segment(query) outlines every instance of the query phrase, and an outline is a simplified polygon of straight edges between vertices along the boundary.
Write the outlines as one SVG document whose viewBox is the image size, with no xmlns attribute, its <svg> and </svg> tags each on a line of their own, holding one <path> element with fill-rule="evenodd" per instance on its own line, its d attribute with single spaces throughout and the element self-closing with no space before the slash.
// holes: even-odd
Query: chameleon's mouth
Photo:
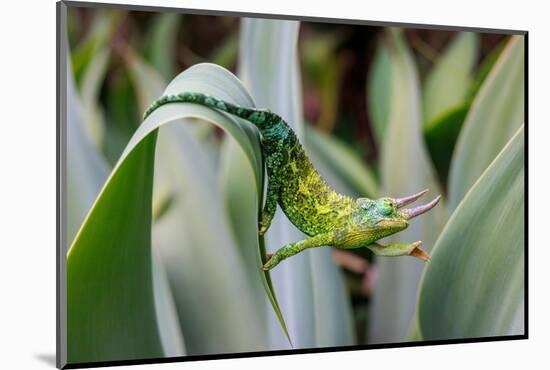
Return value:
<svg viewBox="0 0 550 370">
<path fill-rule="evenodd" d="M 442 197 L 440 195 L 430 202 L 426 204 L 411 208 L 400 210 L 399 212 L 404 218 L 408 220 L 427 212 L 436 206 Z M 411 195 L 406 197 L 394 199 L 394 204 L 399 208 L 414 202 L 428 192 L 428 188 L 416 194 Z"/>
</svg>

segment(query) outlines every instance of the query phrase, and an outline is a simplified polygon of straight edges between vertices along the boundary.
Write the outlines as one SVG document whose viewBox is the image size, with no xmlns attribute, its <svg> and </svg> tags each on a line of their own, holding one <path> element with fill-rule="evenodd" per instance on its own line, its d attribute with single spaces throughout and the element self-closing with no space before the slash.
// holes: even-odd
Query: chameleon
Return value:
<svg viewBox="0 0 550 370">
<path fill-rule="evenodd" d="M 282 261 L 307 249 L 326 246 L 342 249 L 369 248 L 375 255 L 388 257 L 409 255 L 429 262 L 430 256 L 421 248 L 422 242 L 379 244 L 378 240 L 406 229 L 411 219 L 424 213 L 436 206 L 442 196 L 438 196 L 429 203 L 412 208 L 401 208 L 416 201 L 426 193 L 427 189 L 412 195 L 398 198 L 384 197 L 378 199 L 360 198 L 354 199 L 333 190 L 320 175 L 306 154 L 294 131 L 280 116 L 267 109 L 248 108 L 233 104 L 202 93 L 184 92 L 179 94 L 164 95 L 154 102 L 144 113 L 144 119 L 162 105 L 174 103 L 193 103 L 214 109 L 243 119 L 253 124 L 260 132 L 262 153 L 268 177 L 266 196 L 258 226 L 258 232 L 261 236 L 268 231 L 278 205 L 293 225 L 306 234 L 307 238 L 285 245 L 272 254 L 268 254 L 261 268 L 266 271 L 272 269 Z"/>
</svg>

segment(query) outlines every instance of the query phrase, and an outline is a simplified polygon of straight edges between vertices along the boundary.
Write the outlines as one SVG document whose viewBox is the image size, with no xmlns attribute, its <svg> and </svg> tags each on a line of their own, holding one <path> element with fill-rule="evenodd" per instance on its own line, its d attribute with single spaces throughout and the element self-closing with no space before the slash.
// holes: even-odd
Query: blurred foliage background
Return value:
<svg viewBox="0 0 550 370">
<path fill-rule="evenodd" d="M 291 348 L 273 308 L 266 301 L 266 292 L 275 292 L 294 348 L 518 334 L 523 333 L 523 37 L 500 34 L 389 28 L 317 22 L 264 21 L 234 17 L 70 8 L 67 16 L 71 66 L 68 92 L 68 241 L 72 241 L 84 222 L 68 256 L 69 292 L 69 358 L 72 362 Z M 402 196 L 430 187 L 430 195 L 443 194 L 441 207 L 394 238 L 407 241 L 424 240 L 434 256 L 429 268 L 414 259 L 376 260 L 366 248 L 352 251 L 309 250 L 272 274 L 261 283 L 256 270 L 257 236 L 253 233 L 256 204 L 254 181 L 241 149 L 247 145 L 227 133 L 227 126 L 217 118 L 195 113 L 189 125 L 168 125 L 158 132 L 156 159 L 137 161 L 133 170 L 117 163 L 136 148 L 143 110 L 168 86 L 196 86 L 193 78 L 247 104 L 247 92 L 226 73 L 203 63 L 217 64 L 239 76 L 258 107 L 266 106 L 282 115 L 293 125 L 318 169 L 335 189 L 354 197 Z M 110 250 L 77 253 L 101 242 L 87 230 L 107 230 L 107 217 L 117 227 L 139 230 L 138 222 L 153 224 L 150 234 L 132 233 L 128 241 L 115 231 L 104 232 L 115 247 L 145 242 L 143 266 L 140 279 L 134 280 L 132 267 L 94 268 L 112 259 Z M 143 204 L 128 208 L 130 183 L 120 187 L 121 207 L 94 218 L 115 185 L 105 187 L 102 196 L 95 200 L 109 177 L 112 184 L 126 171 L 140 170 L 142 177 L 155 176 L 138 186 L 152 193 L 151 204 L 136 191 Z M 300 237 L 280 212 L 265 240 L 268 252 Z M 94 305 L 98 299 L 120 300 L 126 311 L 115 313 L 117 307 L 71 311 L 71 305 Z M 132 222 L 126 210 L 153 214 L 150 218 Z M 128 272 L 128 280 L 113 288 L 113 280 Z M 145 284 L 127 293 L 131 281 Z M 154 316 L 150 328 L 139 320 Z M 128 302 L 146 302 L 138 308 Z M 191 67 L 193 72 L 174 78 Z M 126 254 L 117 258 L 137 261 Z M 216 125 L 200 123 L 200 118 Z"/>
</svg>

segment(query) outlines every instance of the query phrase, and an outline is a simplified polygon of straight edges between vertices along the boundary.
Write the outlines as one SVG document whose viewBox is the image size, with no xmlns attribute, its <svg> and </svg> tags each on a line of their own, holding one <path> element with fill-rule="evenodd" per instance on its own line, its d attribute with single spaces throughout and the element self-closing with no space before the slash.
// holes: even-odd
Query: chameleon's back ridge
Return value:
<svg viewBox="0 0 550 370">
<path fill-rule="evenodd" d="M 336 192 L 328 186 L 310 161 L 293 130 L 280 116 L 267 110 L 242 107 L 202 93 L 184 92 L 179 94 L 165 95 L 153 103 L 144 115 L 144 119 L 162 105 L 174 103 L 191 103 L 204 106 L 239 117 L 255 125 L 260 130 L 262 151 L 265 161 L 268 177 L 267 195 L 259 227 L 259 233 L 263 235 L 268 229 L 275 214 L 278 203 L 292 224 L 311 237 L 288 245 L 278 250 L 262 267 L 266 270 L 271 269 L 281 261 L 306 249 L 322 246 L 331 246 L 345 249 L 363 247 L 369 247 L 376 255 L 389 256 L 411 255 L 426 260 L 430 259 L 428 255 L 420 249 L 421 242 L 392 244 L 384 246 L 375 243 L 377 240 L 402 230 L 408 226 L 408 220 L 433 208 L 439 202 L 439 197 L 428 204 L 411 209 L 398 210 L 403 206 L 413 202 L 423 195 L 426 191 L 400 199 L 386 198 L 375 200 L 360 198 L 356 200 Z"/>
</svg>

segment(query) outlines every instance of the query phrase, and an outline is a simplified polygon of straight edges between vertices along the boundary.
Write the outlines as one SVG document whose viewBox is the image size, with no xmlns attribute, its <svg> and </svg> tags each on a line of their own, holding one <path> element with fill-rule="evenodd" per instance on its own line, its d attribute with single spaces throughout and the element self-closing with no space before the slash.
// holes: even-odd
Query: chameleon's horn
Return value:
<svg viewBox="0 0 550 370">
<path fill-rule="evenodd" d="M 428 192 L 429 188 L 424 190 L 418 193 L 408 196 L 400 198 L 394 199 L 394 204 L 399 208 L 407 205 L 414 202 Z"/>
<path fill-rule="evenodd" d="M 428 203 L 414 208 L 409 209 L 405 209 L 399 212 L 405 217 L 405 218 L 410 219 L 427 212 L 428 211 L 435 207 L 441 198 L 439 194 L 435 199 Z"/>
</svg>

